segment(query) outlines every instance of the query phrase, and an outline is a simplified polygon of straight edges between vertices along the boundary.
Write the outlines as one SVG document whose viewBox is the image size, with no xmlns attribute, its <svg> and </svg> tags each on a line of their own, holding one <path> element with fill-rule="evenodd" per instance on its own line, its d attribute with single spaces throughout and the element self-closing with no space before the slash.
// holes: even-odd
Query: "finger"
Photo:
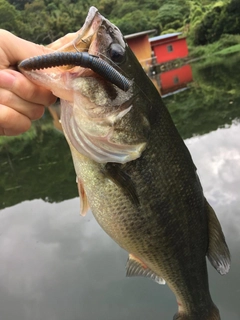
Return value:
<svg viewBox="0 0 240 320">
<path fill-rule="evenodd" d="M 25 76 L 18 72 L 13 70 L 2 70 L 0 73 L 0 87 L 10 91 L 17 96 L 27 102 L 36 104 L 40 104 L 45 106 L 49 106 L 56 101 L 56 97 L 48 90 L 40 86 L 36 85 L 26 78 Z M 0 98 L 1 100 L 1 95 Z"/>
<path fill-rule="evenodd" d="M 26 131 L 30 128 L 31 124 L 31 123 L 30 119 L 26 116 L 21 114 L 15 110 L 8 107 L 0 104 L 0 135 L 3 135 L 12 136 L 20 134 Z"/>
<path fill-rule="evenodd" d="M 15 110 L 23 115 L 28 117 L 31 120 L 36 120 L 40 118 L 43 114 L 45 109 L 43 105 L 35 104 L 32 103 L 22 99 L 13 93 L 9 91 L 4 89 L 0 89 L 0 104 Z"/>
</svg>

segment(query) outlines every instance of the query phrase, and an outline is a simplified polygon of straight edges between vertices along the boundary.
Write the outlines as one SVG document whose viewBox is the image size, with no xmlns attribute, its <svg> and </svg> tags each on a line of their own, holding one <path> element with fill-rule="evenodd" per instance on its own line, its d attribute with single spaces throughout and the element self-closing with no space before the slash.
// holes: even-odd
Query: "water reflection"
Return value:
<svg viewBox="0 0 240 320">
<path fill-rule="evenodd" d="M 159 77 L 160 77 L 161 90 L 161 94 L 164 98 L 167 94 L 171 94 L 181 89 L 186 88 L 187 88 L 188 84 L 192 82 L 193 80 L 192 72 L 192 68 L 190 64 L 186 64 L 182 66 L 171 70 L 160 73 Z"/>
<path fill-rule="evenodd" d="M 43 130 L 32 138 L 25 140 L 18 139 L 14 140 L 10 143 L 3 144 L 1 151 L 0 171 L 1 175 L 0 186 L 0 208 L 11 206 L 25 200 L 30 200 L 38 198 L 51 202 L 58 202 L 64 199 L 68 199 L 77 196 L 76 184 L 72 183 L 75 179 L 75 172 L 73 168 L 71 156 L 67 144 L 63 135 L 55 130 L 51 126 L 51 129 Z M 39 140 L 39 135 L 42 138 Z"/>
<path fill-rule="evenodd" d="M 62 135 L 49 128 L 40 132 L 38 127 L 38 134 L 27 140 L 15 140 L 1 148 L 0 167 L 1 172 L 0 189 L 0 204 L 2 209 L 0 213 L 0 300 L 1 320 L 38 320 L 42 319 L 61 320 L 111 320 L 134 319 L 144 320 L 171 319 L 176 309 L 175 298 L 167 286 L 160 286 L 147 279 L 137 278 L 125 279 L 125 266 L 128 254 L 120 248 L 101 230 L 89 211 L 85 218 L 79 216 L 79 202 L 72 163 L 68 148 Z M 211 293 L 214 301 L 219 307 L 223 320 L 240 320 L 239 302 L 240 288 L 240 278 L 238 270 L 240 266 L 240 126 L 240 103 L 236 80 L 239 76 L 234 69 L 231 78 L 225 73 L 227 89 L 224 95 L 224 87 L 213 74 L 220 65 L 201 68 L 197 71 L 193 68 L 198 80 L 191 89 L 165 99 L 179 129 L 185 138 L 199 173 L 206 196 L 215 209 L 224 230 L 232 256 L 232 267 L 228 276 L 222 277 L 209 265 L 209 272 Z M 213 76 L 210 82 L 209 74 Z M 203 68 L 208 74 L 204 75 Z"/>
</svg>

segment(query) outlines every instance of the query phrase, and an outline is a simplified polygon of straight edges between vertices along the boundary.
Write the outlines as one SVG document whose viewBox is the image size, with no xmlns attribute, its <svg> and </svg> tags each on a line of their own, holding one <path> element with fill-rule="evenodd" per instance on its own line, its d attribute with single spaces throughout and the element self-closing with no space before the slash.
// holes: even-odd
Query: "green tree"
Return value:
<svg viewBox="0 0 240 320">
<path fill-rule="evenodd" d="M 16 34 L 21 34 L 24 28 L 24 26 L 22 22 L 21 21 L 21 17 L 19 12 L 14 6 L 10 4 L 5 0 L 0 0 L 0 28 L 5 29 Z"/>
<path fill-rule="evenodd" d="M 110 15 L 116 6 L 117 4 L 117 0 L 100 0 L 98 6 L 98 7 L 100 11 L 103 15 L 110 16 Z"/>
<path fill-rule="evenodd" d="M 240 20 L 239 16 L 240 8 L 240 4 L 239 0 L 232 0 L 230 3 L 226 2 L 220 1 L 214 4 L 211 8 L 203 17 L 200 23 L 198 23 L 194 31 L 194 44 L 199 45 L 204 45 L 208 43 L 211 43 L 219 39 L 222 35 L 227 33 L 230 34 L 240 34 Z"/>
<path fill-rule="evenodd" d="M 125 35 L 133 33 L 137 33 L 137 32 L 155 28 L 155 24 L 150 20 L 146 17 L 145 13 L 139 10 L 135 10 L 135 11 L 127 13 L 127 14 L 122 17 L 123 18 L 112 19 L 112 22 L 118 26 L 123 34 Z"/>
<path fill-rule="evenodd" d="M 34 0 L 9 0 L 7 1 L 11 4 L 15 6 L 14 7 L 18 10 L 24 10 L 25 4 L 28 3 L 32 2 Z"/>
<path fill-rule="evenodd" d="M 156 21 L 160 24 L 162 30 L 163 30 L 169 29 L 169 25 L 174 23 L 174 21 L 178 21 L 178 27 L 180 23 L 183 27 L 184 24 L 184 20 L 189 17 L 190 12 L 190 8 L 188 2 L 189 1 L 181 0 L 169 0 L 168 2 L 164 2 L 164 3 L 159 9 L 156 17 Z"/>
</svg>

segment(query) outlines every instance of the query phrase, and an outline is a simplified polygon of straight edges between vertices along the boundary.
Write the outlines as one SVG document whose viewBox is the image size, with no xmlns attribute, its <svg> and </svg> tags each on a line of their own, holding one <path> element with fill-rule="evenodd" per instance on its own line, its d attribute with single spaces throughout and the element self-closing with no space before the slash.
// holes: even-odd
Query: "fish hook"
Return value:
<svg viewBox="0 0 240 320">
<path fill-rule="evenodd" d="M 45 55 L 37 56 L 24 60 L 19 63 L 18 68 L 27 71 L 61 66 L 65 65 L 69 65 L 80 66 L 85 68 L 89 68 L 104 78 L 118 87 L 122 90 L 126 92 L 130 88 L 131 82 L 113 67 L 105 61 L 101 59 L 97 56 L 92 55 L 86 52 L 57 52 L 48 54 Z"/>
</svg>

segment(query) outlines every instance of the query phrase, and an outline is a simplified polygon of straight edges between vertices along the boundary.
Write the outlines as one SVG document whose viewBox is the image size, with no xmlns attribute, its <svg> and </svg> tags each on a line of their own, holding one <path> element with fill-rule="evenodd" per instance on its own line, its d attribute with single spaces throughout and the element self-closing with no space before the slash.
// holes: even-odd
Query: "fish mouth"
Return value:
<svg viewBox="0 0 240 320">
<path fill-rule="evenodd" d="M 103 23 L 106 19 L 100 15 L 98 11 L 95 7 L 91 7 L 84 24 L 77 35 L 71 34 L 64 37 L 58 40 L 53 45 L 54 48 L 67 40 L 67 43 L 62 46 L 53 53 L 40 56 L 34 57 L 21 61 L 18 67 L 20 71 L 24 71 L 37 70 L 55 67 L 63 68 L 65 71 L 69 71 L 74 68 L 79 68 L 78 73 L 80 71 L 81 75 L 84 76 L 85 72 L 89 73 L 89 69 L 91 70 L 113 84 L 120 88 L 121 90 L 126 91 L 130 88 L 131 82 L 123 75 L 118 71 L 107 61 L 100 59 L 100 54 L 97 47 L 98 45 L 97 37 L 100 26 L 104 27 Z M 69 42 L 69 41 L 73 36 L 74 38 Z M 91 55 L 89 52 L 91 46 Z"/>
<path fill-rule="evenodd" d="M 57 40 L 53 43 L 48 46 L 51 50 L 52 49 L 59 51 L 76 52 L 76 51 L 81 52 L 88 52 L 91 44 L 98 30 L 102 23 L 105 18 L 98 12 L 98 9 L 92 6 L 89 11 L 83 26 L 77 33 L 72 33 L 65 36 Z"/>
</svg>

